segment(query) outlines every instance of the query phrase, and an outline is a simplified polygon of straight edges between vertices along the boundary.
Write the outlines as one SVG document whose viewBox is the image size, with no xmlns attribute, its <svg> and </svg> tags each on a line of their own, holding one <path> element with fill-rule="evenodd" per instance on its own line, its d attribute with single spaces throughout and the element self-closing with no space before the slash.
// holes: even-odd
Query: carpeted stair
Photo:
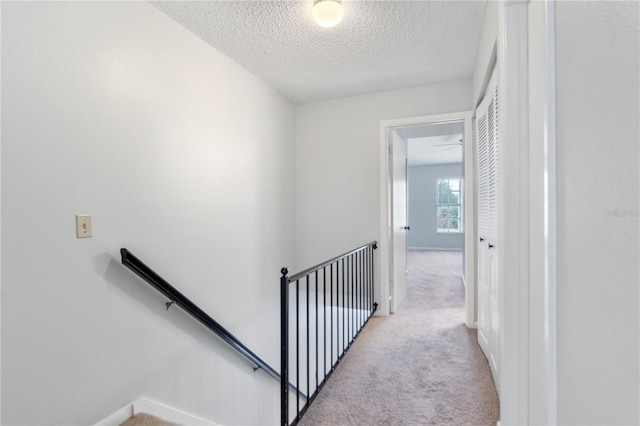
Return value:
<svg viewBox="0 0 640 426">
<path fill-rule="evenodd" d="M 176 426 L 175 424 L 163 420 L 157 417 L 144 413 L 138 413 L 128 419 L 119 426 Z"/>
</svg>

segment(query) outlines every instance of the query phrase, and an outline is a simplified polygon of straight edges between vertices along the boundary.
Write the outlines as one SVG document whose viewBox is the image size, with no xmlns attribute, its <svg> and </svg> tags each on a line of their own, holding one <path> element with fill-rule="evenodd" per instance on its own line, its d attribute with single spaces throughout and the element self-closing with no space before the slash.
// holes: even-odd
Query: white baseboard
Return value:
<svg viewBox="0 0 640 426">
<path fill-rule="evenodd" d="M 119 425 L 125 421 L 133 415 L 133 403 L 130 403 L 103 419 L 96 423 L 95 426 L 114 426 Z"/>
<path fill-rule="evenodd" d="M 144 413 L 152 415 L 166 421 L 173 423 L 187 426 L 192 425 L 217 425 L 212 422 L 166 405 L 146 398 L 139 398 L 139 399 L 123 407 L 104 419 L 95 424 L 98 426 L 114 426 L 119 425 L 135 414 Z"/>
</svg>

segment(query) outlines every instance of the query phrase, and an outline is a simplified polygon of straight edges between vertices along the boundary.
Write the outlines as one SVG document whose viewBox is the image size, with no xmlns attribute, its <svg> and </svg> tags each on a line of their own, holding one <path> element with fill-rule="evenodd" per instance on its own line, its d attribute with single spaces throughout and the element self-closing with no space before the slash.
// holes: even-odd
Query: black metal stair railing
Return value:
<svg viewBox="0 0 640 426">
<path fill-rule="evenodd" d="M 281 269 L 281 425 L 294 425 L 300 420 L 362 330 L 376 310 L 378 305 L 374 300 L 374 252 L 378 243 L 374 241 L 289 277 L 287 268 Z M 295 406 L 289 404 L 289 396 L 295 396 Z M 306 394 L 301 393 L 300 389 L 306 389 Z M 290 372 L 296 375 L 290 378 Z M 290 316 L 291 309 L 294 315 Z"/>
<path fill-rule="evenodd" d="M 169 302 L 166 303 L 167 309 L 174 304 L 184 310 L 203 325 L 210 331 L 220 338 L 254 364 L 256 369 L 261 369 L 270 376 L 279 382 L 281 381 L 281 376 L 278 372 L 242 343 L 232 334 L 169 283 L 125 248 L 121 248 L 121 253 L 122 263 L 149 284 L 168 298 Z M 290 390 L 297 393 L 305 401 L 306 395 L 301 393 L 297 388 L 289 383 Z"/>
<path fill-rule="evenodd" d="M 378 244 L 374 241 L 289 277 L 287 268 L 282 268 L 281 287 L 281 367 L 280 374 L 189 299 L 125 248 L 121 249 L 122 263 L 149 284 L 168 298 L 167 309 L 174 304 L 185 311 L 251 362 L 258 369 L 262 370 L 280 383 L 281 403 L 281 425 L 295 424 L 299 421 L 376 310 L 378 305 L 374 300 L 374 251 Z M 295 411 L 289 404 L 290 394 L 295 395 Z M 295 383 L 290 380 L 289 371 L 295 371 Z M 289 316 L 291 303 L 296 316 Z M 290 325 L 295 327 L 295 334 L 291 329 Z M 304 386 L 307 392 L 301 392 Z"/>
</svg>

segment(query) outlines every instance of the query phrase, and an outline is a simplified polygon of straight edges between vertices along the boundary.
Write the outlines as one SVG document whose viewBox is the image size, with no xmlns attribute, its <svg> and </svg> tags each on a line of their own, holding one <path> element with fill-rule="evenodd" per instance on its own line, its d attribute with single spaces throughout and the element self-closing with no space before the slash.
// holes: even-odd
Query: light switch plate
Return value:
<svg viewBox="0 0 640 426">
<path fill-rule="evenodd" d="M 92 237 L 92 224 L 91 215 L 87 214 L 76 215 L 76 232 L 77 238 L 85 238 Z"/>
</svg>

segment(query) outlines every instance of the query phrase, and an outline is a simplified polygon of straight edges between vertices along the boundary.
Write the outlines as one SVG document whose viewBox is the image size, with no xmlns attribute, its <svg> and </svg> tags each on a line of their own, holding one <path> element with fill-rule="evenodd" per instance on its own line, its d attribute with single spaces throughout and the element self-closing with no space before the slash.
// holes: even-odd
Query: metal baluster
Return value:
<svg viewBox="0 0 640 426">
<path fill-rule="evenodd" d="M 300 348 L 299 341 L 299 280 L 296 280 L 296 418 L 298 418 L 300 411 L 299 403 L 300 399 L 300 394 L 299 371 L 299 352 Z"/>
<path fill-rule="evenodd" d="M 288 371 L 289 367 L 288 341 L 289 339 L 289 282 L 287 276 L 288 272 L 288 268 L 282 268 L 281 287 L 281 374 L 281 426 L 288 426 L 288 419 L 289 411 L 288 407 L 289 385 Z"/>
<path fill-rule="evenodd" d="M 358 335 L 359 329 L 359 320 L 358 297 L 358 290 L 359 268 L 359 252 L 354 254 L 354 283 L 353 287 L 354 295 L 354 337 Z"/>
<path fill-rule="evenodd" d="M 343 315 L 342 322 L 343 327 L 342 334 L 342 346 L 340 356 L 344 355 L 345 347 L 346 334 L 346 330 L 345 313 L 346 315 L 345 306 L 345 295 L 346 291 L 345 286 L 345 259 L 342 259 L 342 317 Z"/>
<path fill-rule="evenodd" d="M 365 258 L 366 248 L 360 253 L 360 269 L 361 273 L 360 290 L 361 295 L 360 298 L 361 322 L 361 327 L 364 326 L 364 322 L 366 321 L 366 317 L 364 308 L 365 294 L 364 283 L 366 278 L 365 269 Z"/>
<path fill-rule="evenodd" d="M 333 357 L 334 353 L 333 348 L 333 332 L 334 328 L 333 307 L 333 264 L 330 265 L 330 361 L 331 359 L 330 366 L 331 370 L 333 366 Z"/>
<path fill-rule="evenodd" d="M 367 263 L 368 275 L 367 286 L 368 298 L 367 302 L 369 314 L 369 316 L 372 310 L 372 303 L 373 295 L 371 289 L 371 263 L 372 265 L 371 258 L 373 250 L 370 248 L 368 249 L 367 258 Z"/>
<path fill-rule="evenodd" d="M 316 375 L 315 380 L 316 378 L 315 386 L 317 391 L 318 386 L 319 356 L 319 344 L 318 346 L 319 341 L 318 330 L 319 326 L 318 307 L 319 290 L 318 285 L 318 271 L 316 271 L 315 274 L 316 299 L 315 302 L 315 312 L 316 316 L 315 320 L 316 336 L 315 348 L 316 360 Z"/>
<path fill-rule="evenodd" d="M 345 259 L 347 263 L 346 270 L 346 314 L 347 320 L 346 327 L 346 348 L 348 348 L 350 344 L 351 338 L 351 308 L 351 299 L 350 295 L 351 287 L 351 255 Z"/>
<path fill-rule="evenodd" d="M 373 280 L 374 274 L 374 250 L 376 249 L 376 245 L 374 245 L 372 250 L 370 250 L 370 274 L 371 278 L 370 281 L 371 303 L 371 309 L 372 313 L 375 310 L 376 306 L 374 290 L 374 278 Z"/>
<path fill-rule="evenodd" d="M 360 303 L 362 313 L 361 320 L 362 325 L 366 319 L 366 312 L 365 308 L 366 302 L 366 287 L 363 285 L 366 281 L 366 270 L 365 266 L 366 262 L 366 247 L 361 254 L 361 275 L 360 290 L 361 294 Z"/>
<path fill-rule="evenodd" d="M 361 277 L 360 250 L 356 257 L 356 281 L 355 285 L 356 297 L 356 322 L 357 334 L 359 333 L 361 326 L 361 316 L 362 314 L 360 304 L 361 293 L 360 289 Z"/>
<path fill-rule="evenodd" d="M 349 346 L 351 346 L 351 342 L 353 342 L 353 332 L 355 331 L 353 327 L 353 319 L 354 315 L 353 306 L 354 299 L 353 298 L 353 261 L 354 257 L 349 255 L 349 266 L 350 264 L 349 270 L 350 274 L 349 275 L 349 292 L 351 293 L 351 297 L 349 299 L 349 312 L 350 316 L 349 321 L 349 329 L 350 327 L 349 336 Z"/>
<path fill-rule="evenodd" d="M 366 296 L 366 290 L 364 284 L 366 281 L 366 266 L 365 268 L 366 262 L 366 248 L 361 254 L 361 271 L 362 277 L 360 285 L 361 285 L 361 308 L 362 314 L 361 319 L 361 323 L 363 327 L 366 320 L 365 304 Z"/>
<path fill-rule="evenodd" d="M 366 311 L 368 300 L 367 284 L 368 280 L 368 271 L 367 267 L 368 263 L 367 264 L 368 252 L 368 247 L 363 253 L 363 276 L 364 274 L 363 283 L 363 291 L 364 295 L 363 300 L 363 308 L 365 317 L 368 317 L 367 311 Z"/>
<path fill-rule="evenodd" d="M 368 318 L 367 310 L 368 302 L 369 299 L 368 290 L 367 286 L 369 277 L 368 274 L 368 248 L 364 250 L 363 257 L 364 262 L 363 265 L 364 275 L 364 279 L 363 283 L 364 293 L 363 305 L 365 312 L 365 314 Z"/>
<path fill-rule="evenodd" d="M 336 365 L 339 361 L 340 350 L 341 340 L 341 325 L 340 320 L 341 316 L 340 301 L 340 260 L 336 264 L 336 361 L 335 359 Z"/>
<path fill-rule="evenodd" d="M 306 394 L 308 398 L 310 395 L 310 363 L 309 359 L 310 353 L 310 338 L 309 331 L 310 333 L 309 320 L 309 304 L 310 282 L 309 275 L 307 275 L 306 280 L 306 342 L 306 364 L 307 392 Z M 305 407 L 308 403 L 308 399 L 305 403 Z"/>
<path fill-rule="evenodd" d="M 359 252 L 354 255 L 354 331 L 355 329 L 354 337 L 358 335 L 359 329 L 359 317 L 358 300 L 359 294 L 358 290 L 359 272 Z"/>
<path fill-rule="evenodd" d="M 351 289 L 352 301 L 351 303 L 352 307 L 351 312 L 352 310 L 352 331 L 351 342 L 353 342 L 357 333 L 356 326 L 356 271 L 357 273 L 356 266 L 356 258 L 357 260 L 356 254 L 354 254 L 351 261 L 352 265 L 351 278 L 352 278 Z"/>
<path fill-rule="evenodd" d="M 373 293 L 371 285 L 372 281 L 372 270 L 373 264 L 372 260 L 373 250 L 369 247 L 368 254 L 368 262 L 369 278 L 367 284 L 369 296 L 368 303 L 369 311 L 371 312 L 372 310 L 373 302 L 374 296 L 373 298 Z"/>
<path fill-rule="evenodd" d="M 355 268 L 356 272 L 355 277 L 355 283 L 354 287 L 355 295 L 355 311 L 356 315 L 355 319 L 356 335 L 359 334 L 360 328 L 361 311 L 360 308 L 360 287 L 359 289 L 360 283 L 360 252 L 357 252 L 355 259 Z"/>
<path fill-rule="evenodd" d="M 355 275 L 355 254 L 351 256 L 350 264 L 351 262 L 351 281 L 350 285 L 351 299 L 350 303 L 351 307 L 350 309 L 351 313 L 351 335 L 350 344 L 353 342 L 355 334 Z"/>
<path fill-rule="evenodd" d="M 326 312 L 327 308 L 326 297 L 327 296 L 326 287 L 327 282 L 326 277 L 326 266 L 323 270 L 323 325 L 324 323 L 323 330 L 323 354 L 324 375 L 323 382 L 326 377 L 327 373 L 327 362 L 326 364 L 327 358 L 327 331 Z"/>
<path fill-rule="evenodd" d="M 355 327 L 355 259 L 355 255 L 351 257 L 351 314 L 352 312 L 351 319 L 352 326 L 351 337 L 351 344 L 355 337 L 356 332 Z"/>
</svg>

